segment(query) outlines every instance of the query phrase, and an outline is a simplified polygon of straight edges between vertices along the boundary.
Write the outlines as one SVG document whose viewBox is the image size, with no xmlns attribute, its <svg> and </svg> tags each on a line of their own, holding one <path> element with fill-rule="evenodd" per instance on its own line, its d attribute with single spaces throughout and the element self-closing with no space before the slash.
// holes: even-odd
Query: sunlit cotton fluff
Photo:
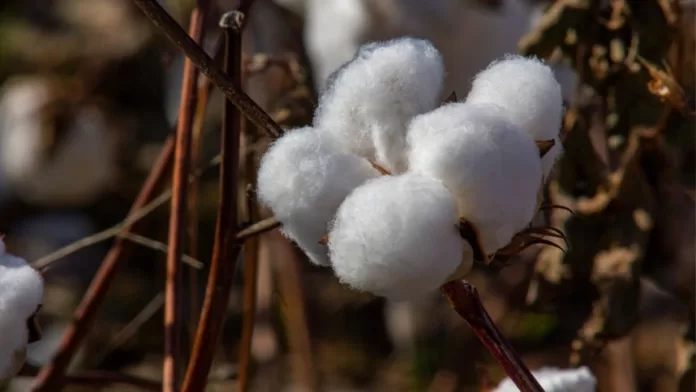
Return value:
<svg viewBox="0 0 696 392">
<path fill-rule="evenodd" d="M 587 366 L 574 369 L 543 368 L 533 371 L 534 376 L 546 392 L 595 392 L 596 388 L 596 379 Z M 494 392 L 518 392 L 519 390 L 511 379 L 505 378 L 494 390 Z"/>
<path fill-rule="evenodd" d="M 345 65 L 332 76 L 327 90 L 321 95 L 314 122 L 317 127 L 330 133 L 348 150 L 360 156 L 375 160 L 394 173 L 406 171 L 405 138 L 407 124 L 413 116 L 430 111 L 438 106 L 441 97 L 444 72 L 442 57 L 438 51 L 429 41 L 411 38 L 402 38 L 390 41 L 374 43 L 363 45 L 353 60 Z"/>
<path fill-rule="evenodd" d="M 554 164 L 563 150 L 559 136 L 563 113 L 563 101 L 561 87 L 557 81 L 551 68 L 539 59 L 514 55 L 508 55 L 503 59 L 493 63 L 475 77 L 471 90 L 467 98 L 468 103 L 491 103 L 501 106 L 509 112 L 510 120 L 520 127 L 537 141 L 555 139 L 555 146 L 541 159 L 545 178 L 547 178 Z"/>
<path fill-rule="evenodd" d="M 19 257 L 6 253 L 4 242 L 0 241 L 0 380 L 10 377 L 21 367 L 28 340 L 27 320 L 35 313 L 38 307 L 42 303 L 43 291 L 43 280 L 40 273 L 27 264 L 25 260 Z"/>
<path fill-rule="evenodd" d="M 342 282 L 356 289 L 393 299 L 412 299 L 435 290 L 453 274 L 461 263 L 467 263 L 466 268 L 470 268 L 473 261 L 471 247 L 461 238 L 457 229 L 457 212 L 453 197 L 440 181 L 413 173 L 408 173 L 398 176 L 386 176 L 372 180 L 358 188 L 348 196 L 339 209 L 329 235 L 329 246 L 332 264 L 336 275 Z"/>
<path fill-rule="evenodd" d="M 513 236 L 528 225 L 536 212 L 537 198 L 542 176 L 538 149 L 531 138 L 508 120 L 504 110 L 494 105 L 475 105 L 467 103 L 454 103 L 443 106 L 432 112 L 416 117 L 410 125 L 408 137 L 410 170 L 441 180 L 452 192 L 457 200 L 459 214 L 478 228 L 485 251 L 490 254 L 509 243 Z"/>
<path fill-rule="evenodd" d="M 328 266 L 327 246 L 319 243 L 327 231 L 327 225 L 333 218 L 340 204 L 351 191 L 369 179 L 380 175 L 365 159 L 341 151 L 333 139 L 311 127 L 306 127 L 289 131 L 274 143 L 262 159 L 258 174 L 258 196 L 260 201 L 271 209 L 276 218 L 283 224 L 282 232 L 295 242 L 308 256 L 313 263 Z"/>
</svg>

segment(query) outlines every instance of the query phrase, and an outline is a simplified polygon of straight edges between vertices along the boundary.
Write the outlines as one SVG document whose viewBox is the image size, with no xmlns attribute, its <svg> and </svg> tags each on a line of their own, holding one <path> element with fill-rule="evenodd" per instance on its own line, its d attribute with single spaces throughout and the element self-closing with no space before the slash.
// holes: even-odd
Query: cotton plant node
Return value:
<svg viewBox="0 0 696 392">
<path fill-rule="evenodd" d="M 40 339 L 40 330 L 36 322 L 36 315 L 42 302 L 43 292 L 43 279 L 39 273 L 29 265 L 22 258 L 6 253 L 4 241 L 0 240 L 0 384 L 15 375 L 23 365 L 26 354 L 27 344 L 32 343 Z"/>
</svg>

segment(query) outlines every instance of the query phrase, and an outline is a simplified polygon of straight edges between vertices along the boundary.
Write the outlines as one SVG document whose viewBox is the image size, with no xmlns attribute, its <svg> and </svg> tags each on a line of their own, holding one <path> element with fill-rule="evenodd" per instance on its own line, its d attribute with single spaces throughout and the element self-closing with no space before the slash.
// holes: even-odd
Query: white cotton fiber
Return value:
<svg viewBox="0 0 696 392">
<path fill-rule="evenodd" d="M 393 173 L 406 171 L 406 158 L 404 152 L 407 124 L 413 116 L 430 111 L 439 105 L 444 74 L 443 63 L 440 53 L 429 41 L 411 38 L 402 38 L 390 41 L 373 43 L 362 46 L 354 59 L 337 71 L 331 78 L 327 90 L 321 95 L 314 121 L 315 126 L 332 134 L 348 150 L 360 156 L 375 160 Z"/>
<path fill-rule="evenodd" d="M 534 58 L 515 55 L 509 55 L 503 59 L 493 63 L 475 77 L 471 90 L 467 98 L 468 103 L 493 103 L 506 109 L 509 113 L 511 121 L 520 127 L 537 141 L 555 139 L 556 144 L 542 159 L 543 163 L 544 177 L 548 177 L 553 165 L 562 152 L 562 146 L 559 136 L 563 113 L 563 101 L 561 87 L 557 81 L 551 68 L 540 60 Z"/>
<path fill-rule="evenodd" d="M 38 307 L 42 302 L 43 292 L 43 280 L 39 272 L 28 265 L 24 259 L 6 253 L 4 243 L 0 239 L 0 380 L 9 377 L 17 368 L 15 355 L 25 349 L 28 342 L 28 330 L 26 326 L 27 321 L 36 311 Z"/>
<path fill-rule="evenodd" d="M 408 137 L 410 170 L 442 180 L 456 197 L 460 216 L 468 220 L 478 228 L 485 252 L 490 254 L 509 243 L 513 235 L 528 225 L 536 212 L 537 196 L 542 180 L 541 163 L 536 145 L 528 135 L 509 121 L 504 110 L 494 105 L 475 105 L 467 103 L 453 103 L 441 107 L 432 112 L 416 117 L 410 125 Z"/>
<path fill-rule="evenodd" d="M 306 127 L 289 131 L 274 143 L 262 159 L 258 174 L 258 196 L 260 201 L 271 209 L 276 218 L 283 224 L 283 233 L 296 242 L 316 265 L 329 265 L 327 246 L 318 243 L 327 232 L 327 225 L 333 218 L 340 204 L 351 191 L 369 179 L 380 176 L 367 160 L 342 151 L 333 139 L 311 127 Z"/>
<path fill-rule="evenodd" d="M 575 369 L 544 368 L 533 371 L 534 376 L 546 392 L 595 392 L 596 388 L 596 379 L 587 367 L 582 367 Z M 511 379 L 505 378 L 494 390 L 494 392 L 518 392 L 519 390 Z"/>
<path fill-rule="evenodd" d="M 468 269 L 473 261 L 471 247 L 460 237 L 457 227 L 458 220 L 455 202 L 451 194 L 440 181 L 413 173 L 407 173 L 399 176 L 386 176 L 369 181 L 350 194 L 339 208 L 329 236 L 329 246 L 332 264 L 336 275 L 344 283 L 356 289 L 393 299 L 412 299 L 435 290 L 446 281 L 461 263 L 468 263 Z"/>
</svg>

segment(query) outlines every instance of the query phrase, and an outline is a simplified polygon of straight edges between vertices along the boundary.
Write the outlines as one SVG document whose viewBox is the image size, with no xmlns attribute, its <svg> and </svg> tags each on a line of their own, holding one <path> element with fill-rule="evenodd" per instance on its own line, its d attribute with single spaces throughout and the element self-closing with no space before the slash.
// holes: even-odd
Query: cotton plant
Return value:
<svg viewBox="0 0 696 392">
<path fill-rule="evenodd" d="M 554 234 L 529 227 L 540 205 L 541 190 L 546 173 L 545 160 L 552 153 L 551 167 L 562 148 L 554 141 L 559 134 L 562 99 L 556 94 L 558 85 L 548 67 L 539 61 L 507 56 L 479 74 L 467 101 L 444 103 L 435 100 L 440 94 L 444 72 L 438 51 L 427 41 L 409 38 L 368 44 L 333 76 L 325 93 L 320 96 L 319 107 L 312 126 L 291 130 L 274 143 L 263 158 L 259 169 L 258 192 L 260 201 L 269 208 L 283 225 L 283 233 L 298 244 L 316 265 L 332 266 L 337 277 L 349 287 L 393 299 L 412 299 L 436 290 L 440 285 L 465 276 L 475 261 L 487 262 L 495 253 L 527 246 L 530 238 L 520 233 Z M 529 112 L 516 111 L 513 104 L 526 100 Z M 545 67 L 549 72 L 527 72 L 531 61 L 532 67 Z M 496 73 L 501 66 L 509 67 L 508 75 Z M 505 94 L 495 95 L 503 84 Z"/>
<path fill-rule="evenodd" d="M 6 252 L 5 244 L 0 238 L 0 385 L 17 373 L 25 362 L 27 344 L 38 339 L 34 316 L 42 302 L 43 292 L 43 279 L 40 273 L 33 268 L 23 259 Z"/>
</svg>

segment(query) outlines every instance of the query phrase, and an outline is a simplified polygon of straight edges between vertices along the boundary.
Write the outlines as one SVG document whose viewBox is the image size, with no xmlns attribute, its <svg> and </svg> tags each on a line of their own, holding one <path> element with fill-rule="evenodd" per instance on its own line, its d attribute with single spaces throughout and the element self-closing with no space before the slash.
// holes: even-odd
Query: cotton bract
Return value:
<svg viewBox="0 0 696 392">
<path fill-rule="evenodd" d="M 559 136 L 563 112 L 563 101 L 561 87 L 556 80 L 552 69 L 539 59 L 512 55 L 493 63 L 475 77 L 471 90 L 467 98 L 468 103 L 492 103 L 500 106 L 507 110 L 510 116 L 510 120 L 521 128 L 537 141 L 555 139 L 555 145 L 542 159 L 545 179 L 549 174 L 553 165 L 562 152 L 561 142 Z"/>
<path fill-rule="evenodd" d="M 332 264 L 336 275 L 344 283 L 358 290 L 365 291 L 393 299 L 411 299 L 435 290 L 453 274 L 463 262 L 468 270 L 473 260 L 471 247 L 461 238 L 456 226 L 458 221 L 455 202 L 451 194 L 440 181 L 413 173 L 407 173 L 399 176 L 386 176 L 369 181 L 350 194 L 339 208 L 329 236 L 329 246 Z"/>
<path fill-rule="evenodd" d="M 28 338 L 27 320 L 35 313 L 38 307 L 42 303 L 43 291 L 43 280 L 40 274 L 25 262 L 22 258 L 6 253 L 4 243 L 0 239 L 0 380 L 13 376 L 23 364 Z"/>
<path fill-rule="evenodd" d="M 340 204 L 351 191 L 366 181 L 379 175 L 369 162 L 354 155 L 343 152 L 331 137 L 310 127 L 290 131 L 276 141 L 262 159 L 258 174 L 258 195 L 261 202 L 270 208 L 275 216 L 283 225 L 282 232 L 296 242 L 315 264 L 328 266 L 327 247 L 319 243 L 327 231 L 327 225 L 332 219 Z"/>
<path fill-rule="evenodd" d="M 509 243 L 513 236 L 528 225 L 536 212 L 538 193 L 541 185 L 542 173 L 538 150 L 533 140 L 524 132 L 509 121 L 503 109 L 493 105 L 475 105 L 467 103 L 454 103 L 443 106 L 432 112 L 416 117 L 410 125 L 408 137 L 410 170 L 441 180 L 456 197 L 459 215 L 474 224 L 479 230 L 484 250 L 490 254 Z"/>
<path fill-rule="evenodd" d="M 444 71 L 441 55 L 429 41 L 411 38 L 403 38 L 390 41 L 363 45 L 353 60 L 345 65 L 332 76 L 327 89 L 321 96 L 314 122 L 315 126 L 331 134 L 349 151 L 362 157 L 375 160 L 396 174 L 406 169 L 405 138 L 407 124 L 413 116 L 433 110 L 441 100 Z"/>
</svg>

